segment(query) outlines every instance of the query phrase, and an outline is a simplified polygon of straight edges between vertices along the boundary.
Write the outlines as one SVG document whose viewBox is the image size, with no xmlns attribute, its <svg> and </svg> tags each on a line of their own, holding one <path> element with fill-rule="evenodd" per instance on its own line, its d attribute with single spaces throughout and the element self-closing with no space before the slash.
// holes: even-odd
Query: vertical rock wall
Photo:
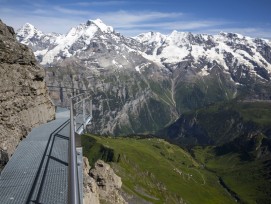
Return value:
<svg viewBox="0 0 271 204">
<path fill-rule="evenodd" d="M 13 28 L 6 26 L 0 19 L 0 149 L 4 150 L 10 156 L 14 151 L 21 139 L 26 136 L 29 131 L 34 127 L 38 125 L 54 119 L 55 115 L 55 108 L 50 99 L 47 91 L 44 79 L 44 70 L 38 65 L 32 52 L 27 46 L 17 42 Z"/>
</svg>

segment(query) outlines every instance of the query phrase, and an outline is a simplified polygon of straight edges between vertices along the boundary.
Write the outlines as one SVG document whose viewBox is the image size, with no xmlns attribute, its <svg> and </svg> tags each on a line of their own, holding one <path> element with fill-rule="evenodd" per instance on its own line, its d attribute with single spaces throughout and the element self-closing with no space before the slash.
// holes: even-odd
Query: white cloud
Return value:
<svg viewBox="0 0 271 204">
<path fill-rule="evenodd" d="M 61 33 L 65 33 L 69 31 L 69 29 L 85 21 L 85 19 L 83 18 L 75 18 L 71 19 L 67 18 L 49 17 L 39 16 L 20 16 L 20 18 L 14 18 L 12 14 L 11 16 L 6 16 L 2 18 L 3 22 L 8 25 L 12 26 L 16 30 L 20 28 L 22 26 L 27 22 L 32 24 L 38 29 L 46 33 L 53 32 Z"/>
<path fill-rule="evenodd" d="M 0 8 L 0 12 L 1 14 L 10 13 L 16 11 L 14 9 L 6 8 Z"/>
<path fill-rule="evenodd" d="M 226 27 L 228 28 L 214 29 L 210 29 L 202 30 L 206 33 L 212 34 L 216 34 L 220 32 L 236 33 L 241 34 L 245 36 L 249 36 L 250 37 L 271 39 L 271 29 L 266 28 L 254 27 L 256 28 L 250 27 L 241 28 L 231 27 Z"/>
<path fill-rule="evenodd" d="M 117 11 L 118 12 L 111 12 L 105 13 L 101 15 L 104 20 L 109 22 L 112 24 L 118 24 L 118 26 L 125 25 L 131 25 L 135 23 L 138 23 L 152 21 L 158 21 L 162 19 L 172 19 L 180 17 L 184 14 L 179 12 L 180 13 L 154 12 L 145 11 L 139 12 Z"/>
<path fill-rule="evenodd" d="M 54 10 L 63 14 L 76 15 L 88 15 L 91 13 L 88 11 L 81 10 L 77 9 L 79 10 L 75 9 L 69 9 L 58 6 L 53 7 Z"/>
<path fill-rule="evenodd" d="M 145 28 L 155 28 L 171 30 L 193 30 L 202 28 L 211 27 L 222 25 L 226 25 L 227 23 L 228 22 L 218 21 L 179 21 L 175 22 L 163 22 L 145 23 L 139 24 L 141 23 L 131 24 L 133 23 L 125 24 L 121 24 L 116 27 L 121 28 L 140 28 L 138 27 Z"/>
<path fill-rule="evenodd" d="M 34 9 L 32 13 L 35 14 L 46 15 L 47 14 L 48 16 L 48 11 L 44 9 L 36 9 L 35 11 Z"/>
<path fill-rule="evenodd" d="M 93 1 L 91 2 L 78 2 L 73 4 L 73 5 L 84 6 L 107 6 L 126 4 L 130 2 L 128 1 Z"/>
</svg>

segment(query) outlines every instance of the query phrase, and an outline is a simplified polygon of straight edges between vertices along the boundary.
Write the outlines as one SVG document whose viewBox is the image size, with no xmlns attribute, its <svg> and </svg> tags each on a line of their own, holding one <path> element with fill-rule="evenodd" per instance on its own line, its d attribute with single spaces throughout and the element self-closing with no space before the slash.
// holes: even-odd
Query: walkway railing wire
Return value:
<svg viewBox="0 0 271 204">
<path fill-rule="evenodd" d="M 77 95 L 73 97 L 71 97 L 70 106 L 70 123 L 69 158 L 69 162 L 68 185 L 68 203 L 71 204 L 80 204 L 83 202 L 81 201 L 79 189 L 80 191 L 79 184 L 78 172 L 77 157 L 76 144 L 79 144 L 76 140 L 76 136 L 81 134 L 85 129 L 87 124 L 89 123 L 92 118 L 92 101 L 90 95 L 85 94 L 87 93 L 83 93 Z"/>
</svg>

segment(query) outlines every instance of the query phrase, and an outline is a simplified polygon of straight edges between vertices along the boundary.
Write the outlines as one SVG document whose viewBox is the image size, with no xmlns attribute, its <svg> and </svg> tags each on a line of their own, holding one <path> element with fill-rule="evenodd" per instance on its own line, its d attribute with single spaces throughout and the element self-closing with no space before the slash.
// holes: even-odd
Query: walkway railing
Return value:
<svg viewBox="0 0 271 204">
<path fill-rule="evenodd" d="M 82 144 L 77 139 L 81 133 L 85 130 L 87 124 L 91 121 L 92 117 L 92 101 L 90 96 L 84 93 L 75 96 L 71 98 L 70 109 L 70 123 L 69 158 L 69 162 L 68 185 L 68 204 L 79 204 L 83 202 L 80 197 L 79 188 L 78 168 L 77 163 L 77 154 L 76 147 Z"/>
<path fill-rule="evenodd" d="M 70 108 L 70 101 L 72 96 L 74 96 L 78 95 L 82 93 L 86 93 L 86 90 L 78 88 L 69 87 L 63 86 L 53 86 L 47 85 L 47 86 L 49 93 L 50 96 L 55 106 L 61 107 L 64 108 Z"/>
</svg>

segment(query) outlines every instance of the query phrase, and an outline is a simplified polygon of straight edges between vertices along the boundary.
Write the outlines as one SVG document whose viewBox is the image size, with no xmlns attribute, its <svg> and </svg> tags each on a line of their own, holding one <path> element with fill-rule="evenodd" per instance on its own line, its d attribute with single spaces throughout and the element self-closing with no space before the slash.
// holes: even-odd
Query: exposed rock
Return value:
<svg viewBox="0 0 271 204">
<path fill-rule="evenodd" d="M 98 160 L 95 164 L 94 168 L 90 170 L 90 175 L 96 182 L 98 186 L 98 190 L 100 198 L 100 200 L 106 203 L 110 203 L 115 204 L 120 203 L 118 204 L 123 204 L 128 203 L 122 198 L 120 189 L 121 191 L 122 182 L 120 177 L 116 175 L 110 165 L 101 160 Z"/>
<path fill-rule="evenodd" d="M 86 204 L 100 204 L 99 197 L 98 187 L 94 179 L 91 177 L 89 175 L 90 168 L 88 160 L 86 157 L 83 157 L 84 164 L 83 173 L 83 179 L 84 177 L 83 184 L 83 203 Z"/>
<path fill-rule="evenodd" d="M 8 155 L 4 150 L 0 149 L 0 174 L 3 168 L 7 163 L 9 158 L 8 159 Z"/>
<path fill-rule="evenodd" d="M 27 46 L 17 42 L 13 28 L 6 26 L 0 19 L 0 148 L 7 152 L 9 156 L 13 153 L 20 140 L 22 140 L 33 127 L 53 119 L 55 115 L 55 109 L 49 97 L 44 80 L 44 70 L 38 65 L 32 52 Z"/>
</svg>

